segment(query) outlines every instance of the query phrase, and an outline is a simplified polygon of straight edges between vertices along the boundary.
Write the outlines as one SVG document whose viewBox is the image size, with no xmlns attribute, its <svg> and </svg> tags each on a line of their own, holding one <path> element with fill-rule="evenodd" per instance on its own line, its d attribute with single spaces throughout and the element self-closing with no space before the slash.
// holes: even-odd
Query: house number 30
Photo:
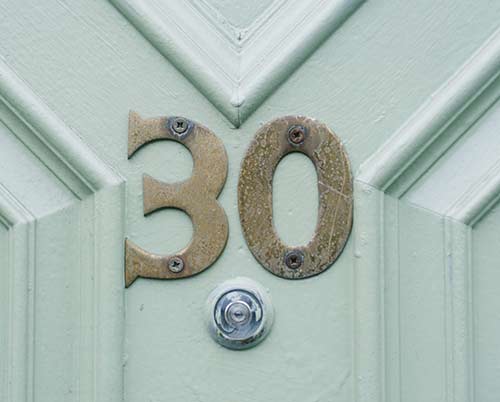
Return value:
<svg viewBox="0 0 500 402">
<path fill-rule="evenodd" d="M 313 119 L 299 116 L 287 116 L 268 123 L 258 131 L 246 154 L 242 164 L 238 187 L 238 203 L 241 223 L 246 241 L 253 255 L 267 270 L 280 277 L 291 279 L 305 278 L 321 273 L 331 265 L 340 254 L 350 233 L 352 224 L 352 177 L 347 156 L 340 141 L 329 128 Z M 167 117 L 143 119 L 135 112 L 131 112 L 129 118 L 129 134 L 128 157 L 132 157 L 138 149 L 152 141 L 161 139 L 178 141 L 189 149 L 194 161 L 193 174 L 187 181 L 171 184 L 163 183 L 147 175 L 143 177 L 144 215 L 162 208 L 172 207 L 184 210 L 193 220 L 194 233 L 191 243 L 181 252 L 169 256 L 158 255 L 148 252 L 127 239 L 125 243 L 125 283 L 128 288 L 137 277 L 167 279 L 184 278 L 198 273 L 209 267 L 223 251 L 228 237 L 228 222 L 224 211 L 216 199 L 224 184 L 227 174 L 227 156 L 222 142 L 207 128 L 181 117 Z M 315 166 L 318 178 L 319 202 L 318 219 L 314 236 L 307 245 L 299 247 L 289 247 L 282 242 L 273 226 L 272 203 L 272 181 L 275 169 L 281 159 L 290 152 L 301 152 L 310 158 Z"/>
</svg>

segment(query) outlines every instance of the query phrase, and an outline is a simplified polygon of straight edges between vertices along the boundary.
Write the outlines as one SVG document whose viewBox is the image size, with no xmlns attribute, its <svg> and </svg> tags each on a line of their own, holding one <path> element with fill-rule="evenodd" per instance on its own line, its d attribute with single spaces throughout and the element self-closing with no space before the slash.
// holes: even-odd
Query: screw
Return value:
<svg viewBox="0 0 500 402">
<path fill-rule="evenodd" d="M 302 251 L 298 250 L 294 250 L 287 252 L 285 255 L 285 263 L 288 268 L 293 269 L 297 269 L 301 267 L 304 261 L 304 255 Z"/>
<path fill-rule="evenodd" d="M 300 145 L 304 142 L 306 135 L 306 128 L 300 125 L 296 125 L 291 127 L 290 127 L 288 131 L 288 141 L 293 145 Z"/>
<path fill-rule="evenodd" d="M 168 268 L 171 272 L 176 273 L 177 273 L 181 272 L 184 268 L 184 262 L 182 259 L 182 258 L 176 256 L 171 258 L 170 258 L 168 262 Z"/>
<path fill-rule="evenodd" d="M 177 134 L 181 134 L 185 133 L 188 129 L 189 125 L 188 120 L 182 117 L 177 117 L 173 119 L 172 124 L 172 128 Z"/>
<path fill-rule="evenodd" d="M 224 312 L 225 317 L 226 321 L 234 327 L 240 327 L 244 325 L 252 318 L 251 311 L 251 307 L 244 301 L 234 301 L 229 303 Z"/>
</svg>

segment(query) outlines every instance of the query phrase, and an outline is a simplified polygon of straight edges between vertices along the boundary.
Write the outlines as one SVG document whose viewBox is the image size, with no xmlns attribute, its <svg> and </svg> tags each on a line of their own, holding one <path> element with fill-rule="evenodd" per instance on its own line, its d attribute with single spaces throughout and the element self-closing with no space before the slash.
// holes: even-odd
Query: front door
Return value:
<svg viewBox="0 0 500 402">
<path fill-rule="evenodd" d="M 0 402 L 77 402 L 280 402 L 493 402 L 498 400 L 500 367 L 500 233 L 500 3 L 494 1 L 300 0 L 188 0 L 181 2 L 153 0 L 3 0 L 0 11 Z M 246 336 L 261 319 L 265 313 L 266 326 L 254 340 Z M 242 342 L 221 337 L 221 328 L 241 334 Z M 322 157 L 319 141 L 331 141 Z M 261 292 L 262 299 L 249 299 L 250 291 Z M 231 295 L 227 289 L 249 291 Z M 306 248 L 317 237 L 316 249 Z"/>
</svg>

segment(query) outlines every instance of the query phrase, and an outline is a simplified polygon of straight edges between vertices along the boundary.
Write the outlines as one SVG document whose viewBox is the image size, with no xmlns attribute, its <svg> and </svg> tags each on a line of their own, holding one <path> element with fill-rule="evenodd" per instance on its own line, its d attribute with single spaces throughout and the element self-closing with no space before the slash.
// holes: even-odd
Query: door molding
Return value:
<svg viewBox="0 0 500 402">
<path fill-rule="evenodd" d="M 203 1 L 166 2 L 162 5 L 140 0 L 109 0 L 151 44 L 197 87 L 234 126 L 239 127 L 283 81 L 287 79 L 318 47 L 325 40 L 337 30 L 343 23 L 365 0 L 292 0 L 288 1 L 276 0 L 267 8 L 247 30 L 233 31 L 230 21 L 220 15 L 214 14 L 214 10 Z"/>
<path fill-rule="evenodd" d="M 49 212 L 43 213 L 32 211 L 5 186 L 0 187 L 0 219 L 8 230 L 9 244 L 7 273 L 10 304 L 7 309 L 7 341 L 9 349 L 9 358 L 5 360 L 8 400 L 25 401 L 46 397 L 51 400 L 100 401 L 123 401 L 123 334 L 124 316 L 123 293 L 123 216 L 125 203 L 124 180 L 105 163 L 62 121 L 49 108 L 5 62 L 0 61 L 0 120 L 23 145 L 26 153 L 32 154 L 42 162 L 40 174 L 53 177 L 73 194 L 73 201 L 60 203 L 55 196 Z M 43 381 L 53 370 L 68 370 L 52 389 Z M 57 347 L 58 339 L 65 339 L 61 333 L 66 331 L 71 337 L 70 347 L 64 344 Z M 51 245 L 44 233 L 55 233 L 55 245 Z M 63 328 L 57 327 L 56 323 L 63 323 Z"/>
<path fill-rule="evenodd" d="M 355 182 L 355 313 L 353 338 L 355 391 L 355 401 L 397 401 L 401 396 L 400 314 L 399 307 L 389 308 L 390 300 L 403 300 L 407 296 L 399 293 L 400 250 L 405 240 L 398 234 L 402 224 L 398 217 L 400 208 L 416 208 L 441 220 L 443 236 L 442 244 L 444 289 L 445 377 L 443 393 L 447 401 L 460 402 L 472 401 L 473 391 L 473 370 L 470 251 L 473 226 L 498 202 L 500 190 L 500 165 L 496 163 L 472 186 L 463 189 L 461 197 L 442 214 L 423 210 L 417 205 L 409 206 L 405 196 L 410 190 L 414 190 L 419 179 L 431 169 L 475 123 L 481 120 L 500 97 L 500 29 L 491 35 L 481 48 L 360 167 Z M 397 334 L 391 334 L 389 322 L 394 322 Z"/>
</svg>

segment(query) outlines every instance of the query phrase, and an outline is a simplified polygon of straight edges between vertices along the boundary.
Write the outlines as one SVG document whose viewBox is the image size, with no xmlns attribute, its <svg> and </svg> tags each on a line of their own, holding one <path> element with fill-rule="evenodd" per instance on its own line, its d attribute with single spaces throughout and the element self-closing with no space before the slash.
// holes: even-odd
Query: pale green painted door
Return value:
<svg viewBox="0 0 500 402">
<path fill-rule="evenodd" d="M 500 8 L 499 1 L 293 0 L 226 1 L 218 0 L 43 0 L 2 0 L 0 10 L 0 401 L 251 402 L 496 402 L 500 394 L 500 210 L 497 203 L 500 192 Z M 251 139 L 264 123 L 285 115 L 313 116 L 331 127 L 346 145 L 355 179 L 353 231 L 344 252 L 330 269 L 311 279 L 292 281 L 273 276 L 253 258 L 242 235 L 237 206 L 237 187 L 240 163 Z M 124 240 L 126 236 L 154 253 L 171 253 L 187 245 L 193 231 L 188 217 L 175 209 L 142 216 L 142 176 L 145 172 L 168 183 L 189 177 L 193 165 L 188 151 L 177 143 L 162 141 L 146 147 L 127 160 L 127 123 L 130 109 L 148 117 L 182 114 L 208 127 L 225 143 L 229 162 L 228 178 L 219 199 L 229 219 L 229 241 L 219 260 L 202 274 L 176 282 L 141 279 L 124 289 Z M 204 325 L 206 297 L 217 284 L 239 275 L 251 278 L 268 288 L 275 305 L 275 322 L 269 337 L 252 350 L 230 351 L 212 341 Z M 294 153 L 279 165 L 274 185 L 275 222 L 282 239 L 291 244 L 304 244 L 311 238 L 317 213 L 316 173 L 308 158 Z"/>
</svg>

